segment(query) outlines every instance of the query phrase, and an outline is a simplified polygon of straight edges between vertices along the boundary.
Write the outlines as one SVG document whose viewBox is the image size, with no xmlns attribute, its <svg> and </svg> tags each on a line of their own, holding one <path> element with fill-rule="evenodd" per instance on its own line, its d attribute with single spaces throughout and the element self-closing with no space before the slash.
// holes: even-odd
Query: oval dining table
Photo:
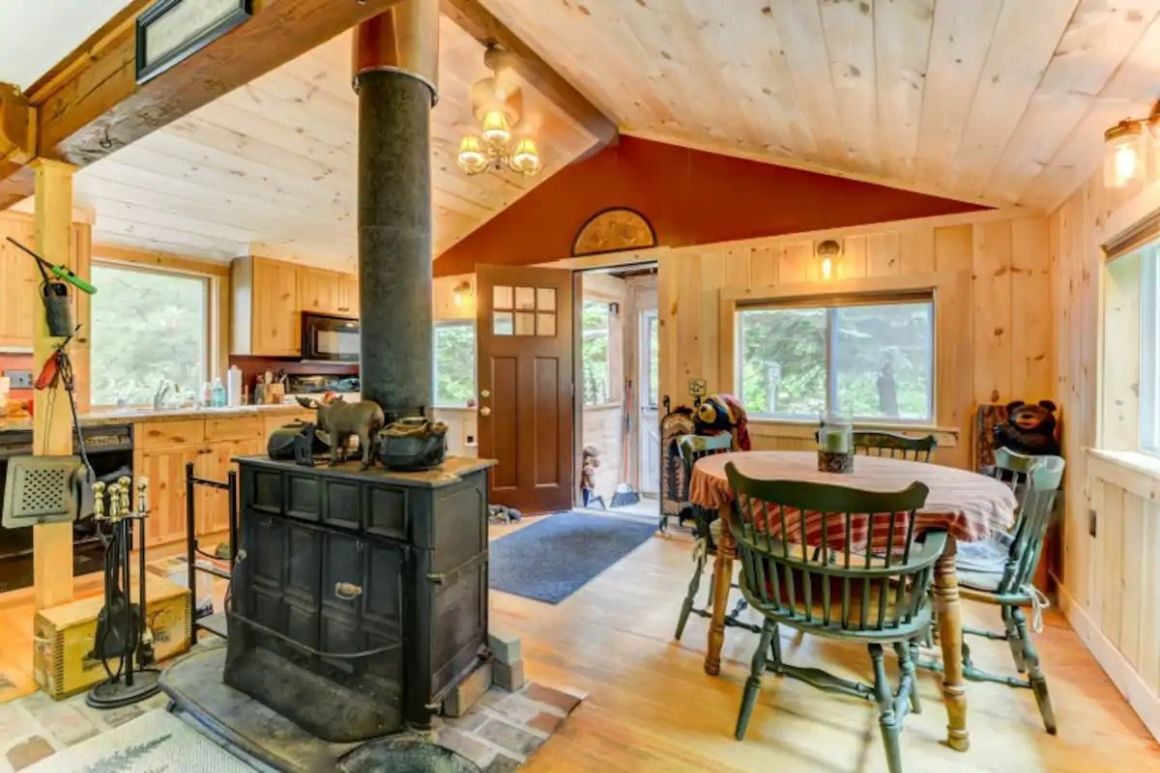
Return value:
<svg viewBox="0 0 1160 773">
<path fill-rule="evenodd" d="M 934 591 L 944 670 L 943 694 L 948 716 L 948 745 L 961 752 L 969 748 L 966 695 L 962 661 L 962 623 L 955 559 L 958 541 L 981 541 L 1014 525 L 1017 502 L 1009 486 L 995 479 L 960 469 L 887 457 L 858 455 L 852 473 L 839 474 L 818 471 L 816 451 L 754 451 L 717 454 L 701 458 L 694 467 L 690 482 L 690 502 L 717 511 L 725 524 L 734 498 L 726 478 L 725 467 L 731 462 L 746 476 L 760 479 L 809 481 L 877 491 L 898 491 L 919 480 L 930 489 L 925 505 L 915 516 L 916 535 L 929 530 L 944 530 L 948 536 L 945 551 L 936 564 Z M 724 528 L 716 555 L 712 612 L 704 670 L 711 675 L 719 674 L 729 591 L 732 583 L 735 543 L 729 528 Z"/>
</svg>

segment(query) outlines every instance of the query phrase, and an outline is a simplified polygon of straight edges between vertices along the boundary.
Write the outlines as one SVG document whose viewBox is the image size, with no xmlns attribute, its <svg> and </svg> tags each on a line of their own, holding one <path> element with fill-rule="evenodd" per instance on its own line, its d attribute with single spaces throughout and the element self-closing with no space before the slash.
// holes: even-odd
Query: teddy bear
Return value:
<svg viewBox="0 0 1160 773">
<path fill-rule="evenodd" d="M 995 448 L 1003 447 L 1019 453 L 1030 455 L 1060 455 L 1060 447 L 1056 419 L 1054 413 L 1057 407 L 1051 400 L 1042 400 L 1035 404 L 1029 404 L 1017 399 L 1007 405 L 1007 420 L 993 427 Z"/>
<path fill-rule="evenodd" d="M 736 450 L 747 451 L 751 448 L 746 410 L 734 395 L 722 393 L 708 397 L 698 405 L 694 415 L 696 435 L 714 435 L 727 432 L 733 435 L 733 445 Z"/>
</svg>

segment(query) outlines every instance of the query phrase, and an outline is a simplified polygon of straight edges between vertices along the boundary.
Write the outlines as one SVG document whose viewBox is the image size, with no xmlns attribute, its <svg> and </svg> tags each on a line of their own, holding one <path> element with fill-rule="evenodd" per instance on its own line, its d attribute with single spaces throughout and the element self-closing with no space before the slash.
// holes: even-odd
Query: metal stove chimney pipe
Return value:
<svg viewBox="0 0 1160 773">
<path fill-rule="evenodd" d="M 437 97 L 439 0 L 406 0 L 380 15 L 359 25 L 353 39 L 353 85 L 359 99 L 358 220 L 361 342 L 360 365 L 362 396 L 380 404 L 389 420 L 418 413 L 432 402 L 433 377 L 432 344 L 432 213 L 429 118 Z"/>
</svg>

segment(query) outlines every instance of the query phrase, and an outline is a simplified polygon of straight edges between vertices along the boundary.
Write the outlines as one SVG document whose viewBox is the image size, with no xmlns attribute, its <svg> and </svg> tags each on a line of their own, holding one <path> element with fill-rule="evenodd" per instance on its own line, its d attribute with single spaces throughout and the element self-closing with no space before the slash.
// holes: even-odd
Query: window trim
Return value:
<svg viewBox="0 0 1160 773">
<path fill-rule="evenodd" d="M 579 401 L 581 408 L 591 410 L 621 406 L 621 401 L 616 393 L 616 386 L 614 382 L 613 354 L 614 332 L 614 317 L 610 305 L 619 301 L 607 299 L 602 295 L 593 295 L 581 300 L 579 311 L 578 337 L 580 346 L 579 357 L 580 364 Z M 584 308 L 589 305 L 604 307 L 606 318 L 606 326 L 603 332 L 607 339 L 607 358 L 606 362 L 607 384 L 607 400 L 590 404 L 586 402 L 584 375 L 585 362 L 583 352 L 583 345 L 586 332 L 583 325 Z M 596 333 L 601 331 L 590 331 Z"/>
<path fill-rule="evenodd" d="M 215 333 L 223 317 L 222 303 L 228 303 L 228 291 L 221 286 L 222 275 L 208 271 L 189 270 L 153 265 L 143 260 L 110 258 L 97 254 L 100 248 L 95 248 L 89 269 L 104 268 L 200 280 L 202 284 L 205 314 L 204 325 L 204 343 L 202 357 L 206 381 L 212 383 L 217 377 L 225 380 L 224 369 L 219 363 L 228 356 Z M 90 408 L 101 409 L 116 408 L 118 404 L 98 403 L 93 400 L 93 380 L 89 379 L 88 389 Z M 92 308 L 90 299 L 89 323 L 90 329 L 87 335 L 91 345 L 93 335 Z M 128 408 L 151 407 L 149 403 L 134 403 L 119 407 Z"/>
<path fill-rule="evenodd" d="M 842 298 L 855 302 L 891 296 L 897 297 L 925 295 L 933 300 L 933 357 L 935 366 L 932 388 L 934 417 L 929 424 L 858 422 L 856 426 L 907 432 L 928 429 L 955 437 L 963 431 L 958 425 L 971 410 L 974 403 L 972 387 L 959 378 L 957 369 L 963 362 L 956 339 L 963 329 L 971 324 L 970 305 L 962 302 L 971 283 L 970 271 L 936 271 L 931 273 L 801 282 L 755 288 L 724 288 L 718 291 L 718 327 L 720 333 L 717 368 L 719 383 L 714 388 L 736 393 L 734 358 L 736 339 L 735 313 L 738 308 L 796 303 L 814 305 Z M 751 423 L 758 425 L 816 425 L 817 415 L 807 420 L 787 420 L 753 417 Z"/>
<path fill-rule="evenodd" d="M 463 318 L 451 318 L 433 320 L 432 331 L 432 408 L 447 410 L 475 410 L 477 407 L 466 404 L 441 403 L 438 399 L 438 362 L 435 353 L 437 329 L 451 327 L 467 327 L 471 329 L 473 344 L 472 351 L 473 399 L 478 401 L 478 334 L 476 320 Z"/>
<path fill-rule="evenodd" d="M 1160 414 L 1160 344 L 1155 333 L 1160 330 L 1160 240 L 1156 240 L 1139 248 L 1139 315 L 1140 325 L 1138 342 L 1139 388 L 1137 451 L 1155 457 L 1160 457 Z M 1155 429 L 1154 436 L 1145 430 L 1150 427 Z M 1107 379 L 1107 373 L 1101 375 Z"/>
</svg>

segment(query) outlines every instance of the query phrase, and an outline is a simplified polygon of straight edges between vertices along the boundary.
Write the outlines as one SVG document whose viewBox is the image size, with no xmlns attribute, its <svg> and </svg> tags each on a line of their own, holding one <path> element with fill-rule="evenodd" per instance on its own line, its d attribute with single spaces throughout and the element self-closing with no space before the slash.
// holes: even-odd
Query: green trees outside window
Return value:
<svg viewBox="0 0 1160 773">
<path fill-rule="evenodd" d="M 780 418 L 814 418 L 826 413 L 871 421 L 933 422 L 933 302 L 928 299 L 911 301 L 804 307 L 794 306 L 745 309 L 738 312 L 738 379 L 741 399 L 752 415 Z"/>
<path fill-rule="evenodd" d="M 470 320 L 469 321 L 437 322 L 434 327 L 434 404 L 438 406 L 465 406 L 476 396 L 476 349 L 475 326 Z"/>
</svg>

